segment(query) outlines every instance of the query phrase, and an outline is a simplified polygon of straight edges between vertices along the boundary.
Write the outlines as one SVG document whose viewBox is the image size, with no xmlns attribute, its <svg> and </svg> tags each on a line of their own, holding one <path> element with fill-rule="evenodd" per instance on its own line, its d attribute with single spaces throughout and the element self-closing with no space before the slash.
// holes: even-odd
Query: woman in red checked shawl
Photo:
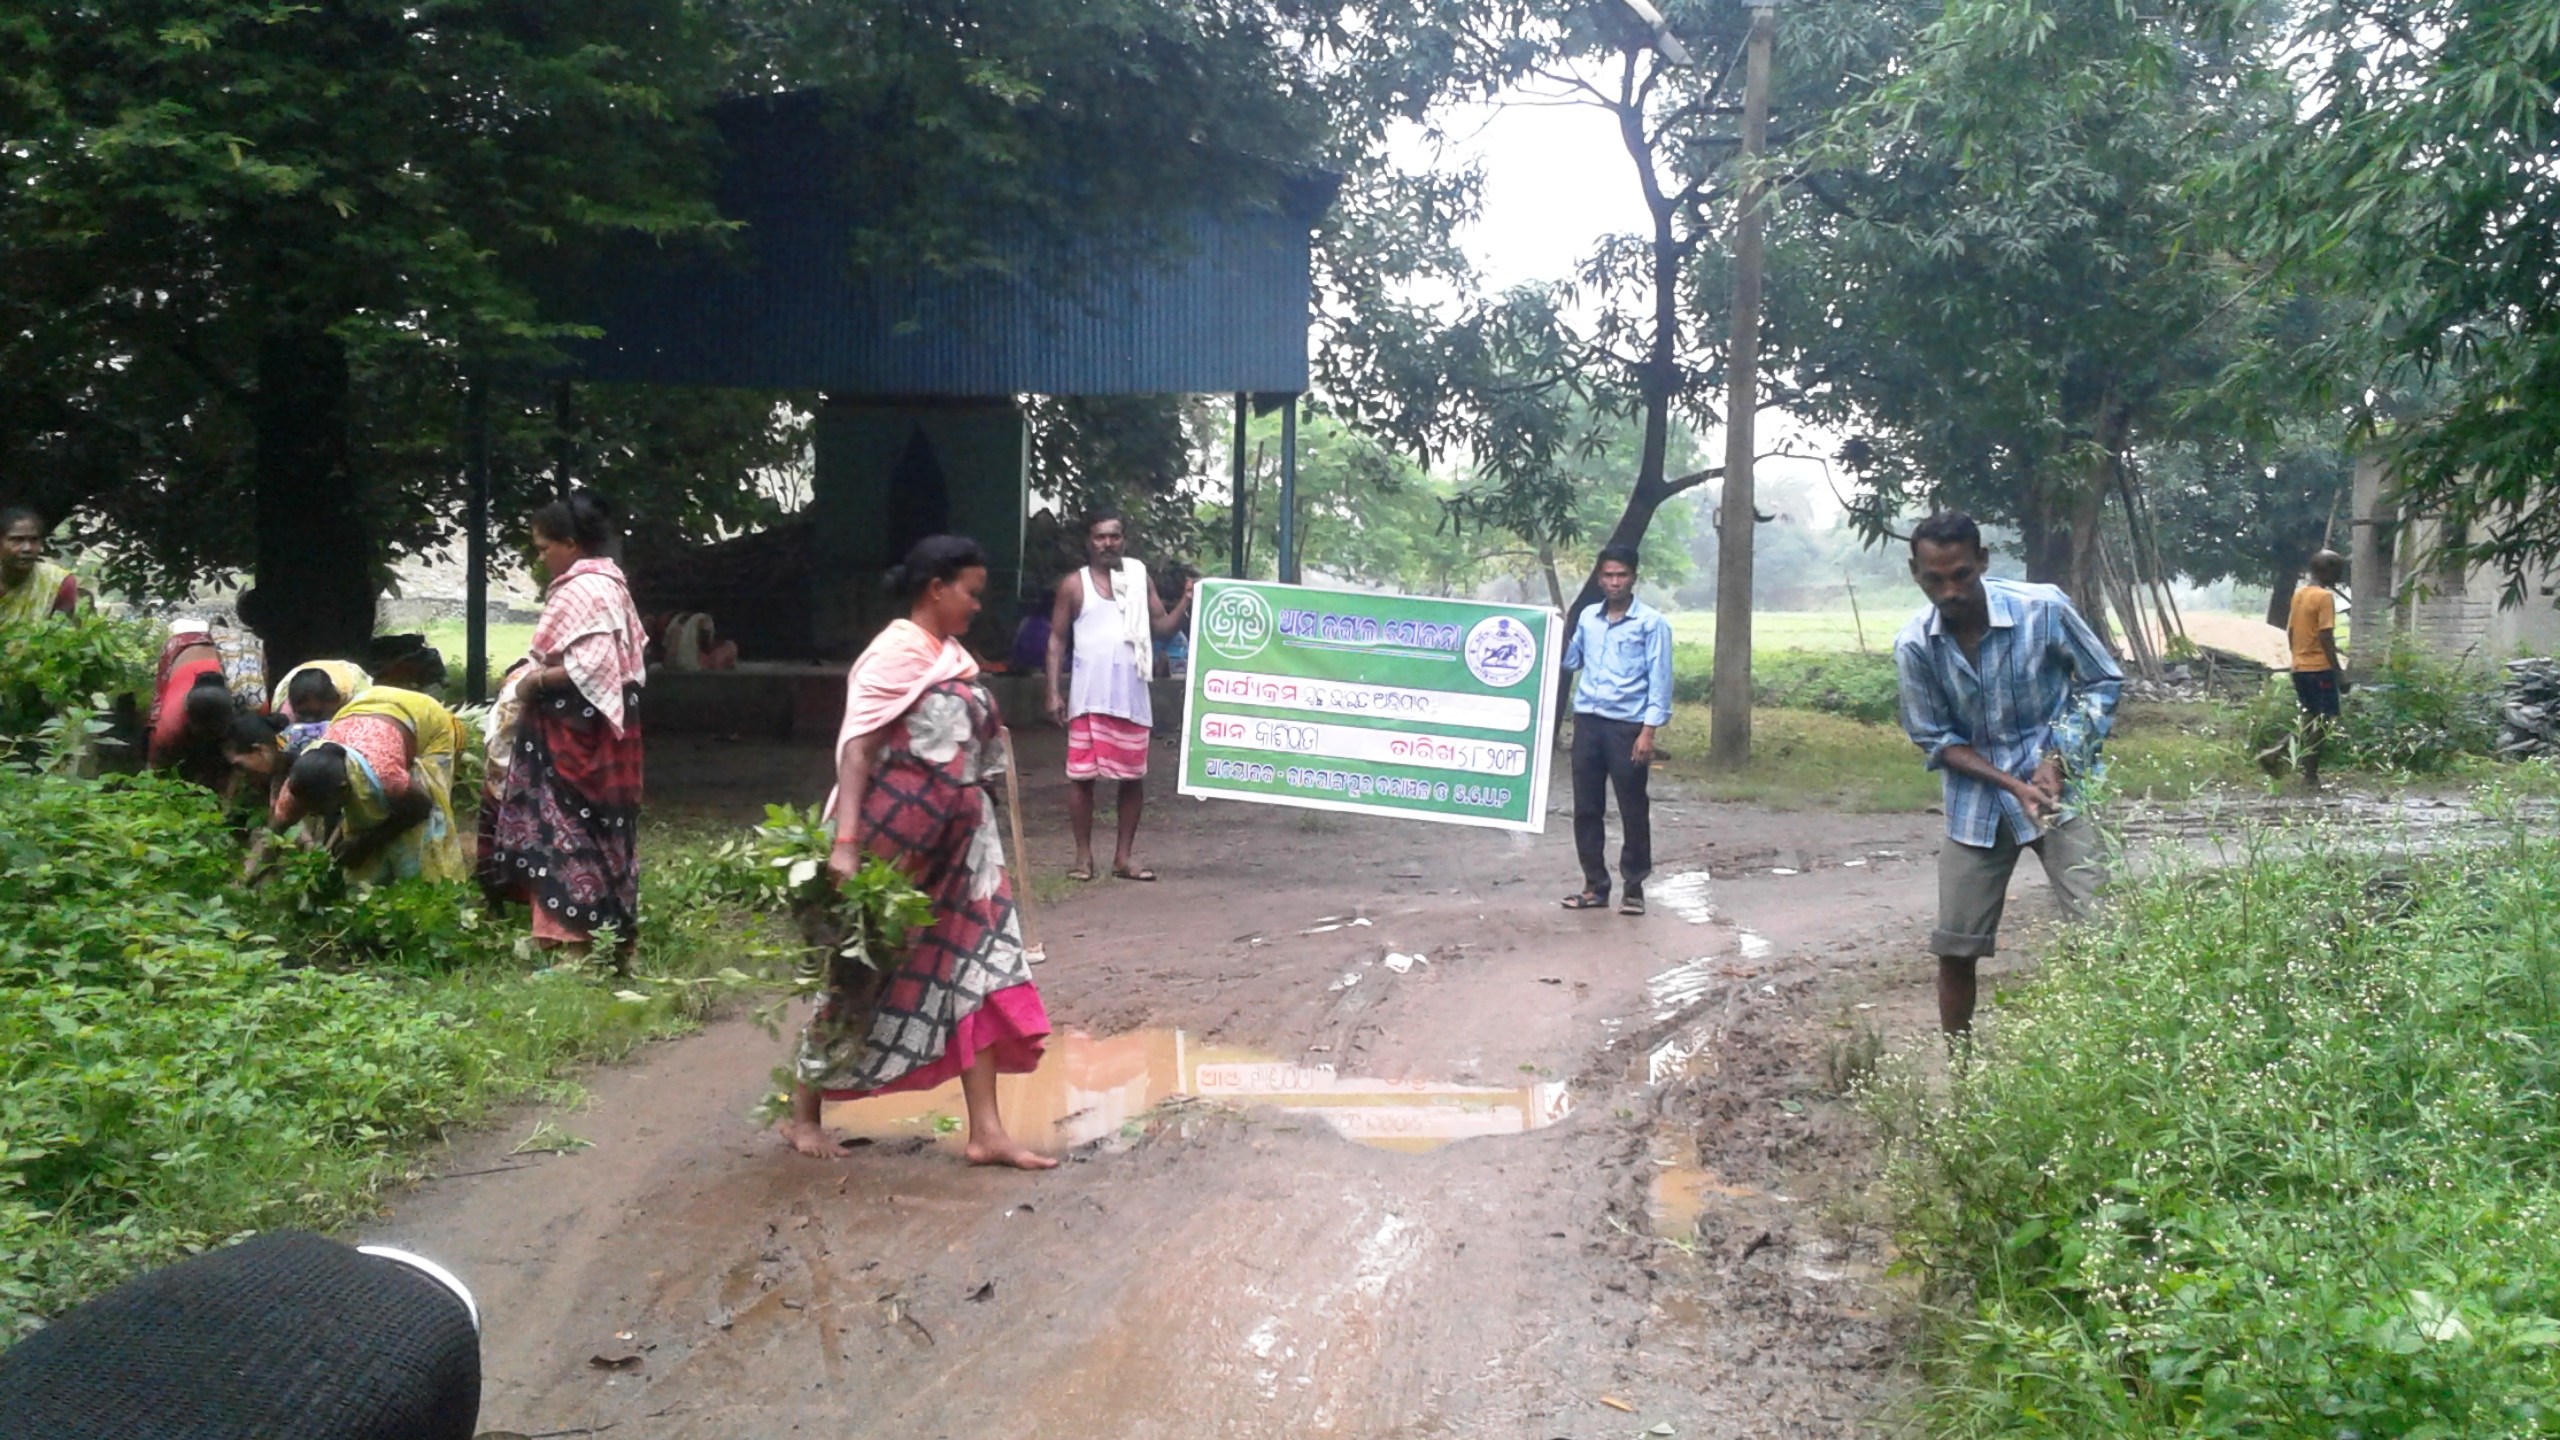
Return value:
<svg viewBox="0 0 2560 1440">
<path fill-rule="evenodd" d="M 536 944 L 584 951 L 597 931 L 610 927 L 618 947 L 616 966 L 626 970 L 638 936 L 637 829 L 642 790 L 642 739 L 637 709 L 644 678 L 644 631 L 622 573 L 607 553 L 613 534 L 610 511 L 592 494 L 577 491 L 534 512 L 533 545 L 551 579 L 526 662 L 509 683 L 519 714 L 512 731 L 493 746 L 480 824 L 479 877 L 491 900 L 522 899 L 530 904 Z"/>
<path fill-rule="evenodd" d="M 849 675 L 846 714 L 837 745 L 838 787 L 828 806 L 836 835 L 827 873 L 840 883 L 858 870 L 865 852 L 896 864 L 931 898 L 933 922 L 912 936 L 907 954 L 869 1007 L 829 993 L 804 1032 L 796 1060 L 792 1114 L 782 1129 L 795 1150 L 822 1158 L 843 1153 L 822 1131 L 820 1102 L 934 1087 L 958 1075 L 967 1105 L 969 1163 L 1046 1170 L 1058 1162 L 1028 1150 L 1005 1131 L 997 1106 L 996 1075 L 1031 1072 L 1040 1062 L 1050 1025 L 1031 977 L 1005 861 L 983 785 L 1005 771 L 1008 737 L 974 660 L 958 639 L 978 613 L 988 570 L 980 546 L 963 536 L 934 536 L 917 543 L 900 570 L 900 585 L 912 608 L 867 647 Z"/>
</svg>

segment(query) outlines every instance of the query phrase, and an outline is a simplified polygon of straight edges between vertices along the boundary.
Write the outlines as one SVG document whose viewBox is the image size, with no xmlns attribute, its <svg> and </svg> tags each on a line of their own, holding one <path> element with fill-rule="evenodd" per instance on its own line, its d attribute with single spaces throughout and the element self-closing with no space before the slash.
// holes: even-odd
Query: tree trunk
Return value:
<svg viewBox="0 0 2560 1440">
<path fill-rule="evenodd" d="M 2039 485 L 2030 485 L 2020 519 L 2028 582 L 2059 586 L 2102 639 L 2111 641 L 2106 602 L 2096 571 L 2094 538 L 2104 511 L 2105 493 L 2094 485 L 2083 485 L 2058 493 Z"/>
<path fill-rule="evenodd" d="M 1560 577 L 1555 565 L 1554 549 L 1552 542 L 1541 542 L 1538 548 L 1537 558 L 1546 582 L 1551 602 L 1559 611 L 1564 611 L 1564 599 L 1561 588 Z"/>
<path fill-rule="evenodd" d="M 2281 559 L 2271 565 L 2268 577 L 2270 595 L 2265 614 L 2266 624 L 2283 628 L 2289 622 L 2292 599 L 2297 588 L 2299 571 L 2296 563 L 2290 559 Z"/>
<path fill-rule="evenodd" d="M 342 345 L 318 325 L 282 325 L 259 337 L 257 393 L 253 400 L 256 552 L 253 594 L 243 597 L 243 617 L 266 643 L 268 671 L 273 676 L 309 659 L 360 657 L 374 630 L 373 548 L 349 467 L 349 372 Z"/>
</svg>

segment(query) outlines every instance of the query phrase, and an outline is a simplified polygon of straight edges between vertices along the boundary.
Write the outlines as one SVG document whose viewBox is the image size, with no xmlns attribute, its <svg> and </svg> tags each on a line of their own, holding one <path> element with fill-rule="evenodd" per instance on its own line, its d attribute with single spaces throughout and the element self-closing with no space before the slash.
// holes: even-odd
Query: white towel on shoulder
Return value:
<svg viewBox="0 0 2560 1440">
<path fill-rule="evenodd" d="M 1151 606 L 1148 591 L 1149 579 L 1144 566 L 1133 558 L 1123 558 L 1113 580 L 1113 599 L 1119 604 L 1123 636 L 1135 650 L 1143 667 L 1152 655 Z"/>
</svg>

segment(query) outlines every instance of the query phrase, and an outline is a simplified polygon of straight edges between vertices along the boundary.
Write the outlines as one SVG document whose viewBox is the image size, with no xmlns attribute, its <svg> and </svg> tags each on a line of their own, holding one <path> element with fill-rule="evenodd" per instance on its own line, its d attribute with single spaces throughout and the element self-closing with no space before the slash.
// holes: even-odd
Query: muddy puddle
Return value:
<svg viewBox="0 0 2560 1440">
<path fill-rule="evenodd" d="M 1243 1108 L 1263 1104 L 1327 1124 L 1348 1139 L 1380 1148 L 1419 1152 L 1463 1138 L 1520 1133 L 1559 1121 L 1570 1110 L 1570 1094 L 1562 1083 L 1537 1082 L 1511 1088 L 1343 1076 L 1328 1065 L 1299 1065 L 1247 1050 L 1205 1044 L 1179 1029 L 1148 1029 L 1100 1039 L 1075 1030 L 1053 1035 L 1037 1072 L 999 1077 L 999 1100 L 1008 1130 L 1034 1148 L 1055 1154 L 1134 1132 L 1139 1118 L 1170 1100 L 1187 1097 Z M 823 1122 L 837 1133 L 880 1140 L 918 1136 L 956 1149 L 964 1142 L 965 1108 L 957 1079 L 935 1090 L 826 1104 Z"/>
<path fill-rule="evenodd" d="M 1695 1232 L 1700 1215 L 1717 1199 L 1768 1199 L 1781 1204 L 1792 1203 L 1792 1197 L 1752 1186 L 1728 1182 L 1706 1167 L 1656 1156 L 1657 1171 L 1649 1196 L 1649 1212 L 1654 1234 L 1685 1242 Z"/>
</svg>

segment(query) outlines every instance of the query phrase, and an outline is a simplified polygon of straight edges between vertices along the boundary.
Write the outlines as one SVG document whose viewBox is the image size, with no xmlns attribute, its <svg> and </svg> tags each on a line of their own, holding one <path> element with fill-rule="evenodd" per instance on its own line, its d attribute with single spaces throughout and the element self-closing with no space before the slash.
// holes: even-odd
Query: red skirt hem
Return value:
<svg viewBox="0 0 2560 1440">
<path fill-rule="evenodd" d="M 1035 986 L 1027 981 L 991 993 L 981 1008 L 960 1019 L 942 1057 L 872 1090 L 823 1090 L 824 1100 L 839 1101 L 936 1088 L 967 1070 L 981 1051 L 992 1051 L 998 1073 L 1031 1073 L 1040 1065 L 1051 1026 Z"/>
</svg>

